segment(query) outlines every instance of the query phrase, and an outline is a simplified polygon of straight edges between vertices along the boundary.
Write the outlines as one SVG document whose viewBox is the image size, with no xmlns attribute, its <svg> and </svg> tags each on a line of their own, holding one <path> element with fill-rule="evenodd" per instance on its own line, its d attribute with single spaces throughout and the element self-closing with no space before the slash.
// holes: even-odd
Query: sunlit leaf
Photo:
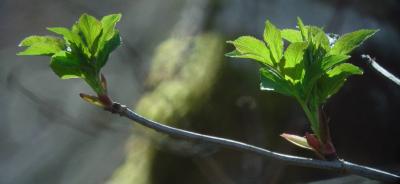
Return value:
<svg viewBox="0 0 400 184">
<path fill-rule="evenodd" d="M 301 42 L 303 41 L 302 36 L 300 31 L 292 29 L 283 29 L 282 31 L 281 29 L 281 34 L 282 38 L 286 40 L 291 43 L 297 42 Z"/>
<path fill-rule="evenodd" d="M 273 65 L 272 61 L 270 57 L 270 53 L 268 49 L 265 44 L 261 41 L 253 37 L 249 36 L 242 36 L 233 41 L 227 41 L 227 43 L 231 43 L 235 46 L 236 50 L 225 55 L 229 57 L 246 58 L 253 59 L 260 62 L 260 63 L 272 66 Z"/>
<path fill-rule="evenodd" d="M 92 57 L 91 56 L 91 53 L 89 52 L 89 48 L 84 44 L 79 34 L 79 30 L 75 24 L 72 29 L 72 30 L 62 27 L 55 27 L 47 28 L 47 30 L 63 36 L 64 40 L 65 40 L 68 42 L 68 46 L 75 52 L 79 52 L 83 54 L 88 58 Z"/>
<path fill-rule="evenodd" d="M 81 39 L 80 39 L 78 34 L 74 34 L 73 32 L 66 28 L 62 27 L 51 27 L 46 29 L 48 30 L 55 33 L 63 36 L 65 40 L 69 41 L 71 43 L 81 43 Z"/>
<path fill-rule="evenodd" d="M 341 63 L 345 62 L 346 60 L 350 58 L 350 56 L 348 55 L 329 55 L 325 56 L 321 64 L 321 67 L 323 71 L 326 71 L 330 69 L 334 66 Z"/>
<path fill-rule="evenodd" d="M 287 81 L 280 76 L 276 71 L 270 68 L 264 67 L 265 68 L 260 68 L 260 75 L 261 81 L 260 88 L 261 90 L 272 91 L 283 94 L 288 96 L 292 96 L 295 92 L 291 90 L 289 85 Z"/>
<path fill-rule="evenodd" d="M 98 53 L 97 58 L 96 69 L 99 70 L 105 65 L 111 52 L 115 50 L 121 43 L 121 39 L 118 31 L 116 31 L 113 37 L 109 40 L 108 40 L 102 44 L 104 44 L 100 49 Z"/>
<path fill-rule="evenodd" d="M 55 73 L 62 79 L 81 78 L 83 77 L 82 68 L 79 58 L 65 51 L 62 51 L 52 56 L 50 66 Z"/>
<path fill-rule="evenodd" d="M 281 60 L 283 53 L 283 43 L 280 30 L 276 28 L 273 24 L 268 21 L 266 21 L 266 23 L 263 36 L 264 37 L 264 41 L 268 44 L 273 61 L 277 64 Z"/>
<path fill-rule="evenodd" d="M 61 51 L 65 48 L 65 44 L 63 40 L 61 39 L 49 36 L 30 36 L 21 41 L 22 42 L 18 45 L 21 47 L 28 47 L 23 51 L 16 54 L 19 55 L 41 55 L 50 56 L 56 53 Z"/>
<path fill-rule="evenodd" d="M 102 31 L 102 26 L 100 21 L 99 21 L 94 17 L 87 14 L 83 14 L 79 19 L 77 26 L 81 32 L 83 36 L 83 40 L 86 45 L 89 49 L 89 50 L 93 51 L 96 46 L 97 48 L 97 45 L 93 43 L 95 43 L 96 39 L 100 39 L 97 37 L 99 37 Z M 92 52 L 91 52 L 92 54 L 94 53 Z"/>
<path fill-rule="evenodd" d="M 301 19 L 299 18 L 301 17 L 297 17 L 297 21 L 298 29 L 299 29 L 303 39 L 303 41 L 307 41 L 308 39 L 308 31 L 304 25 Z"/>
<path fill-rule="evenodd" d="M 105 16 L 104 16 L 101 21 L 102 29 L 103 29 L 103 33 L 101 37 L 102 42 L 104 42 L 109 40 L 113 38 L 115 34 L 117 34 L 115 29 L 116 23 L 120 21 L 122 15 L 120 14 L 113 14 Z"/>
<path fill-rule="evenodd" d="M 284 54 L 285 61 L 284 66 L 284 72 L 285 76 L 289 76 L 292 83 L 294 83 L 300 81 L 302 77 L 303 74 L 304 76 L 304 68 L 303 57 L 306 47 L 307 49 L 308 43 L 306 42 L 296 42 L 289 45 Z"/>
<path fill-rule="evenodd" d="M 340 37 L 339 38 L 335 43 L 331 51 L 331 54 L 335 54 L 344 55 L 349 53 L 354 49 L 361 45 L 365 40 L 369 38 L 377 32 L 379 30 L 375 30 L 363 29 L 361 30 L 356 31 L 349 33 L 348 33 Z"/>
<path fill-rule="evenodd" d="M 313 41 L 315 43 L 315 47 L 318 48 L 322 47 L 325 51 L 329 51 L 330 49 L 329 40 L 325 32 L 321 29 L 317 27 L 312 27 L 313 30 L 315 35 Z"/>
<path fill-rule="evenodd" d="M 349 63 L 343 63 L 336 66 L 330 70 L 323 76 L 319 82 L 319 95 L 321 100 L 324 101 L 328 98 L 335 94 L 343 85 L 347 79 L 350 75 L 361 75 L 363 72 L 360 68 Z"/>
</svg>

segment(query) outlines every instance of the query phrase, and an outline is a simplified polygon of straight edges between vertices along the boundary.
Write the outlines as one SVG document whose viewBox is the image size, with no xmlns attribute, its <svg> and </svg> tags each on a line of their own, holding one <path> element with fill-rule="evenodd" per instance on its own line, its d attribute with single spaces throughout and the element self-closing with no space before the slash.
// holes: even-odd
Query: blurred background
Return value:
<svg viewBox="0 0 400 184">
<path fill-rule="evenodd" d="M 107 66 L 103 72 L 108 79 L 110 94 L 115 100 L 128 105 L 147 117 L 174 126 L 207 134 L 234 139 L 284 153 L 308 157 L 315 157 L 311 152 L 304 151 L 288 143 L 279 136 L 283 132 L 301 135 L 310 129 L 300 106 L 290 97 L 259 91 L 258 64 L 244 60 L 232 60 L 222 55 L 233 48 L 224 42 L 242 35 L 253 35 L 261 39 L 265 20 L 269 18 L 278 28 L 295 28 L 297 15 L 306 23 L 324 27 L 326 32 L 341 34 L 363 28 L 381 29 L 375 36 L 354 52 L 350 61 L 366 70 L 363 76 L 351 77 L 339 93 L 332 98 L 325 107 L 331 122 L 332 137 L 340 157 L 353 162 L 391 171 L 400 175 L 400 118 L 398 114 L 400 105 L 400 88 L 375 72 L 361 59 L 360 54 L 371 54 L 384 67 L 394 74 L 400 75 L 400 2 L 396 0 L 170 0 L 135 0 L 93 1 L 66 0 L 62 1 L 44 0 L 1 0 L 0 5 L 0 34 L 0 184 L 106 183 L 127 184 L 201 184 L 205 183 L 226 184 L 304 183 L 316 182 L 325 183 L 376 183 L 359 177 L 345 176 L 327 171 L 284 165 L 276 161 L 263 159 L 257 156 L 219 148 L 203 143 L 190 142 L 159 134 L 131 122 L 127 119 L 112 115 L 82 101 L 77 94 L 81 92 L 91 93 L 90 89 L 80 80 L 59 80 L 48 67 L 49 59 L 45 57 L 16 57 L 16 52 L 22 50 L 16 46 L 25 37 L 33 34 L 42 35 L 51 34 L 44 28 L 59 26 L 70 27 L 84 11 L 99 18 L 107 14 L 120 12 L 124 15 L 118 26 L 124 42 L 111 56 Z"/>
</svg>

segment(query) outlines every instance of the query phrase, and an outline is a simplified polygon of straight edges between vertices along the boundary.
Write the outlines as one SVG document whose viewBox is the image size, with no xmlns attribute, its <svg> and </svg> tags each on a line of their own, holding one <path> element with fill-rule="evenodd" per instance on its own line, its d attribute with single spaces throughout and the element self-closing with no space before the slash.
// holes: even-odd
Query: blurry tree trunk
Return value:
<svg viewBox="0 0 400 184">
<path fill-rule="evenodd" d="M 222 63 L 223 49 L 223 41 L 220 36 L 214 33 L 208 33 L 196 34 L 203 26 L 206 5 L 209 3 L 205 1 L 188 0 L 186 9 L 185 7 L 182 13 L 184 17 L 178 22 L 169 39 L 160 44 L 153 57 L 148 77 L 145 83 L 149 89 L 138 102 L 136 106 L 136 111 L 148 118 L 174 126 L 179 126 L 176 124 L 189 113 L 195 110 L 206 102 L 206 99 L 218 75 Z M 110 183 L 127 184 L 133 183 L 138 184 L 147 184 L 152 183 L 152 169 L 154 158 L 157 152 L 157 146 L 168 137 L 140 126 L 135 126 L 133 135 L 127 141 L 127 158 L 115 172 L 108 182 Z"/>
<path fill-rule="evenodd" d="M 148 84 L 155 87 L 154 90 L 149 91 L 141 98 L 136 107 L 136 111 L 148 118 L 161 122 L 165 122 L 170 125 L 177 126 L 174 122 L 178 122 L 187 114 L 203 104 L 217 76 L 221 63 L 221 58 L 223 50 L 222 41 L 217 34 L 207 33 L 190 38 L 182 39 L 171 38 L 163 43 L 158 50 L 153 61 L 151 72 L 148 79 Z M 109 183 L 131 183 L 140 184 L 151 183 L 151 168 L 153 157 L 156 151 L 153 145 L 165 138 L 165 136 L 138 126 L 133 127 L 140 135 L 134 134 L 128 141 L 128 152 L 127 159 L 115 173 Z"/>
</svg>

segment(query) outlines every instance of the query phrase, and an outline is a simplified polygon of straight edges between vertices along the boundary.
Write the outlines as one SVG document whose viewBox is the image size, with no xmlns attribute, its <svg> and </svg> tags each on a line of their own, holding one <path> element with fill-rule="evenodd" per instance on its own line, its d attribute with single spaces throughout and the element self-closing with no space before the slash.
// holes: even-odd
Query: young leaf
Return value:
<svg viewBox="0 0 400 184">
<path fill-rule="evenodd" d="M 31 36 L 26 38 L 18 45 L 21 47 L 28 47 L 27 49 L 21 52 L 17 53 L 17 55 L 41 55 L 50 56 L 58 52 L 59 52 L 65 48 L 65 44 L 63 40 L 61 39 L 49 36 Z"/>
<path fill-rule="evenodd" d="M 337 54 L 344 55 L 349 53 L 354 49 L 361 45 L 364 41 L 376 33 L 379 30 L 375 30 L 363 29 L 361 30 L 356 31 L 349 33 L 348 33 L 340 37 L 335 43 L 331 51 L 331 54 Z"/>
<path fill-rule="evenodd" d="M 283 53 L 283 43 L 280 30 L 276 28 L 273 24 L 268 21 L 266 21 L 266 25 L 264 31 L 263 38 L 264 36 L 264 41 L 268 44 L 273 60 L 275 64 L 278 64 L 282 57 Z"/>
<path fill-rule="evenodd" d="M 84 77 L 81 69 L 83 68 L 83 67 L 80 62 L 79 58 L 76 57 L 70 53 L 65 51 L 62 51 L 52 56 L 50 66 L 54 72 L 55 73 L 62 79 L 80 78 Z"/>
<path fill-rule="evenodd" d="M 120 14 L 113 14 L 105 16 L 104 16 L 101 21 L 103 32 L 101 37 L 101 41 L 104 42 L 109 40 L 113 38 L 116 33 L 115 27 L 117 22 L 119 22 L 121 18 L 122 15 Z"/>
<path fill-rule="evenodd" d="M 290 87 L 286 81 L 275 71 L 271 68 L 263 67 L 265 68 L 260 68 L 260 75 L 261 81 L 260 88 L 261 90 L 272 91 L 283 94 L 289 96 L 293 96 L 294 91 L 292 91 L 291 92 Z"/>
<path fill-rule="evenodd" d="M 322 102 L 323 102 L 330 97 L 336 93 L 343 85 L 347 79 L 350 75 L 361 75 L 363 72 L 360 68 L 349 63 L 343 63 L 338 65 L 330 70 L 320 79 L 318 87 L 319 91 L 319 97 Z"/>
<path fill-rule="evenodd" d="M 351 57 L 348 55 L 328 55 L 324 57 L 321 64 L 322 70 L 322 71 L 326 71 L 330 69 L 335 66 L 344 62 Z"/>
<path fill-rule="evenodd" d="M 66 28 L 62 27 L 51 27 L 46 29 L 48 30 L 55 33 L 63 36 L 65 40 L 66 40 L 70 43 L 74 43 L 78 46 L 82 45 L 82 42 L 78 34 L 75 33 Z"/>
<path fill-rule="evenodd" d="M 270 57 L 270 52 L 263 42 L 253 37 L 249 36 L 242 36 L 233 41 L 227 41 L 227 43 L 231 43 L 235 46 L 236 50 L 232 52 L 226 54 L 226 56 L 231 57 L 243 58 L 247 58 L 256 60 L 265 65 L 268 65 L 273 66 L 273 63 Z"/>
<path fill-rule="evenodd" d="M 328 77 L 334 77 L 339 75 L 343 75 L 347 76 L 355 74 L 360 75 L 364 72 L 360 69 L 360 68 L 349 63 L 344 63 L 335 67 L 327 72 Z"/>
<path fill-rule="evenodd" d="M 280 135 L 282 137 L 293 144 L 302 148 L 313 150 L 313 149 L 308 143 L 306 138 L 304 137 L 299 136 L 291 134 L 284 133 Z"/>
<path fill-rule="evenodd" d="M 315 31 L 315 35 L 313 41 L 315 44 L 317 49 L 318 48 L 322 47 L 325 51 L 325 53 L 330 50 L 329 40 L 325 32 L 321 29 L 317 27 L 313 27 L 311 28 Z"/>
<path fill-rule="evenodd" d="M 304 25 L 301 19 L 299 18 L 301 17 L 297 17 L 297 19 L 298 29 L 299 29 L 303 39 L 303 41 L 308 41 L 308 31 Z"/>
<path fill-rule="evenodd" d="M 80 93 L 80 97 L 84 100 L 89 103 L 97 106 L 100 107 L 104 108 L 105 106 L 99 99 L 99 98 L 95 96 L 89 95 L 82 93 Z"/>
<path fill-rule="evenodd" d="M 92 51 L 91 53 L 93 54 L 93 50 L 96 50 L 93 48 L 98 47 L 96 46 L 98 45 L 94 44 L 96 40 L 100 35 L 100 34 L 102 31 L 102 26 L 100 22 L 95 18 L 94 17 L 87 14 L 83 14 L 79 19 L 77 26 L 83 35 L 84 40 L 83 40 L 87 47 Z"/>
<path fill-rule="evenodd" d="M 303 41 L 302 36 L 300 31 L 292 29 L 283 29 L 282 31 L 281 29 L 281 34 L 282 38 L 286 40 L 291 43 L 297 42 L 301 42 Z"/>
<path fill-rule="evenodd" d="M 284 54 L 285 62 L 283 72 L 285 76 L 289 76 L 290 80 L 293 84 L 296 83 L 301 80 L 302 76 L 303 74 L 304 76 L 304 68 L 303 57 L 306 47 L 307 49 L 308 43 L 306 42 L 296 42 L 289 45 Z"/>
<path fill-rule="evenodd" d="M 55 27 L 47 28 L 47 30 L 63 36 L 64 40 L 66 40 L 73 51 L 73 52 L 77 52 L 81 53 L 87 57 L 88 58 L 92 57 L 91 56 L 91 52 L 90 54 L 89 50 L 83 42 L 79 34 L 79 30 L 75 24 L 72 29 L 72 31 L 66 28 L 62 27 Z"/>
<path fill-rule="evenodd" d="M 108 59 L 110 53 L 116 49 L 121 43 L 121 39 L 118 31 L 115 31 L 115 33 L 111 39 L 103 43 L 104 44 L 99 50 L 99 52 L 97 56 L 96 67 L 97 70 L 99 71 L 106 63 Z"/>
</svg>

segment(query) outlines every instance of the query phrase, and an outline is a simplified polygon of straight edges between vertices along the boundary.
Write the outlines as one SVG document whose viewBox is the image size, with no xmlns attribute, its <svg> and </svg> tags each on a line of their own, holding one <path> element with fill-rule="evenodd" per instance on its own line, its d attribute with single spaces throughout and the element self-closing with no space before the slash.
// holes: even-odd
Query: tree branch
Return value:
<svg viewBox="0 0 400 184">
<path fill-rule="evenodd" d="M 376 62 L 375 58 L 373 58 L 369 55 L 367 54 L 363 54 L 362 53 L 361 58 L 367 61 L 369 66 L 373 69 L 379 74 L 383 76 L 393 82 L 399 86 L 400 86 L 400 79 L 398 78 L 394 75 L 381 66 Z"/>
<path fill-rule="evenodd" d="M 329 170 L 341 173 L 353 174 L 376 180 L 394 183 L 400 183 L 400 176 L 387 172 L 365 166 L 359 165 L 349 162 L 343 160 L 327 161 L 289 155 L 274 152 L 252 145 L 228 139 L 196 133 L 168 126 L 148 119 L 136 113 L 125 106 L 115 102 L 113 102 L 112 106 L 104 109 L 128 118 L 144 126 L 165 134 L 176 137 L 209 143 L 223 147 L 245 152 L 256 154 L 270 159 L 274 159 L 280 161 L 284 164 L 315 168 Z"/>
</svg>

